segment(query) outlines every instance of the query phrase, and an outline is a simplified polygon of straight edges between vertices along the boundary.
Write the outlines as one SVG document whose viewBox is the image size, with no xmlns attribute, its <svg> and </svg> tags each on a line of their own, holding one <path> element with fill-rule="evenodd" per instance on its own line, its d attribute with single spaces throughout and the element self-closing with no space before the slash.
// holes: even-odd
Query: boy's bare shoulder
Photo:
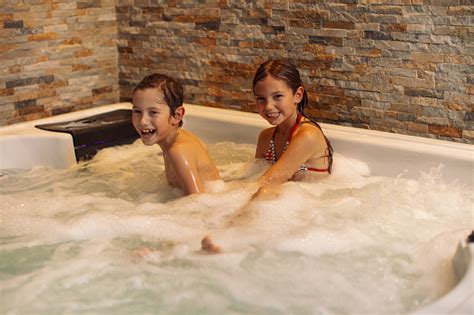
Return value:
<svg viewBox="0 0 474 315">
<path fill-rule="evenodd" d="M 183 152 L 192 150 L 197 144 L 195 140 L 190 139 L 186 139 L 186 140 L 177 141 L 169 148 L 169 152 L 172 154 L 182 154 Z"/>
<path fill-rule="evenodd" d="M 196 136 L 188 131 L 182 130 L 176 140 L 168 151 L 172 154 L 178 154 L 191 153 L 196 151 L 202 149 L 204 143 Z"/>
</svg>

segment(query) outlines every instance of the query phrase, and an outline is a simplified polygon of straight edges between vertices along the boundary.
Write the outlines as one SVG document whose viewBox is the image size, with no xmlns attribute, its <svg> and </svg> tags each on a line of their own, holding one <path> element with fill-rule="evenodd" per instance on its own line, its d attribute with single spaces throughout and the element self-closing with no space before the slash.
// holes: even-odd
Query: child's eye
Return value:
<svg viewBox="0 0 474 315">
<path fill-rule="evenodd" d="M 274 96 L 274 99 L 278 99 L 277 100 L 282 98 L 284 96 L 282 94 L 278 94 Z"/>
<path fill-rule="evenodd" d="M 132 114 L 139 114 L 142 112 L 138 109 L 132 109 Z"/>
<path fill-rule="evenodd" d="M 262 97 L 257 97 L 256 100 L 256 102 L 261 103 L 265 101 L 266 100 Z"/>
</svg>

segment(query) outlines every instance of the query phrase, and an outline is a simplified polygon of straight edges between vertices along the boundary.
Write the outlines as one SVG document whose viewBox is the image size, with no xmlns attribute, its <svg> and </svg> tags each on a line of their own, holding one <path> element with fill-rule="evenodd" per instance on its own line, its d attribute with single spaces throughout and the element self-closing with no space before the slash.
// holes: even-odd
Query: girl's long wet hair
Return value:
<svg viewBox="0 0 474 315">
<path fill-rule="evenodd" d="M 304 93 L 301 101 L 297 105 L 298 112 L 317 126 L 321 130 L 327 145 L 327 152 L 326 156 L 328 159 L 328 172 L 331 173 L 333 161 L 333 149 L 331 144 L 325 135 L 318 123 L 304 114 L 304 109 L 308 102 L 308 97 L 296 65 L 290 59 L 273 59 L 265 62 L 260 65 L 255 74 L 253 81 L 253 91 L 255 94 L 255 87 L 258 82 L 264 79 L 269 75 L 270 75 L 276 79 L 284 81 L 291 89 L 294 94 L 299 87 L 303 87 Z"/>
<path fill-rule="evenodd" d="M 132 92 L 132 96 L 138 90 L 143 90 L 151 88 L 158 88 L 163 95 L 164 99 L 170 110 L 171 115 L 175 115 L 176 109 L 183 105 L 183 87 L 181 83 L 177 80 L 164 74 L 154 73 L 143 78 L 137 85 Z M 183 124 L 182 119 L 179 124 L 180 128 Z"/>
</svg>

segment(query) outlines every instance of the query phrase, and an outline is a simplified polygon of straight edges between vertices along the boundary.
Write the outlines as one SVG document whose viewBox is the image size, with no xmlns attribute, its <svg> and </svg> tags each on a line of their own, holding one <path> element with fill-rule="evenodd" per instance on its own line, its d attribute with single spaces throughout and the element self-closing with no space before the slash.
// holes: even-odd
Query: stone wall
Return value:
<svg viewBox="0 0 474 315">
<path fill-rule="evenodd" d="M 319 121 L 474 144 L 474 65 L 473 0 L 275 0 L 271 1 L 219 0 L 3 0 L 0 9 L 0 125 L 8 124 L 129 99 L 134 85 L 144 76 L 152 72 L 163 72 L 182 80 L 185 86 L 186 102 L 202 105 L 254 111 L 251 81 L 257 65 L 269 58 L 293 58 L 297 63 L 312 101 L 306 113 Z"/>
<path fill-rule="evenodd" d="M 117 33 L 115 10 L 115 0 L 3 0 L 0 9 L 0 125 L 8 124 L 35 119 L 71 111 L 119 101 L 118 70 L 117 64 L 118 56 L 116 45 Z"/>
<path fill-rule="evenodd" d="M 118 45 L 119 55 L 121 100 L 129 100 L 133 86 L 145 75 L 154 72 L 162 72 L 181 79 L 185 85 L 186 102 L 197 104 L 250 111 L 254 110 L 251 81 L 257 65 L 268 58 L 293 58 L 297 63 L 312 102 L 306 113 L 320 121 L 419 136 L 474 143 L 473 102 L 474 85 L 473 0 L 335 0 L 319 1 L 299 0 L 259 1 L 205 0 L 199 1 L 117 0 Z"/>
</svg>

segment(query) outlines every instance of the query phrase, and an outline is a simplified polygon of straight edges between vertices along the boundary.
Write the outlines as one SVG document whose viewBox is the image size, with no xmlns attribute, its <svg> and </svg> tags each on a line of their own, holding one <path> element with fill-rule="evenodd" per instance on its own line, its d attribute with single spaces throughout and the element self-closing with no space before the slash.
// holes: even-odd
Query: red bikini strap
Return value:
<svg viewBox="0 0 474 315">
<path fill-rule="evenodd" d="M 295 132 L 298 127 L 300 122 L 302 118 L 302 116 L 299 112 L 297 115 L 297 118 L 295 123 L 292 127 L 290 131 L 290 133 L 287 141 L 290 142 L 292 138 L 293 133 Z"/>
</svg>

